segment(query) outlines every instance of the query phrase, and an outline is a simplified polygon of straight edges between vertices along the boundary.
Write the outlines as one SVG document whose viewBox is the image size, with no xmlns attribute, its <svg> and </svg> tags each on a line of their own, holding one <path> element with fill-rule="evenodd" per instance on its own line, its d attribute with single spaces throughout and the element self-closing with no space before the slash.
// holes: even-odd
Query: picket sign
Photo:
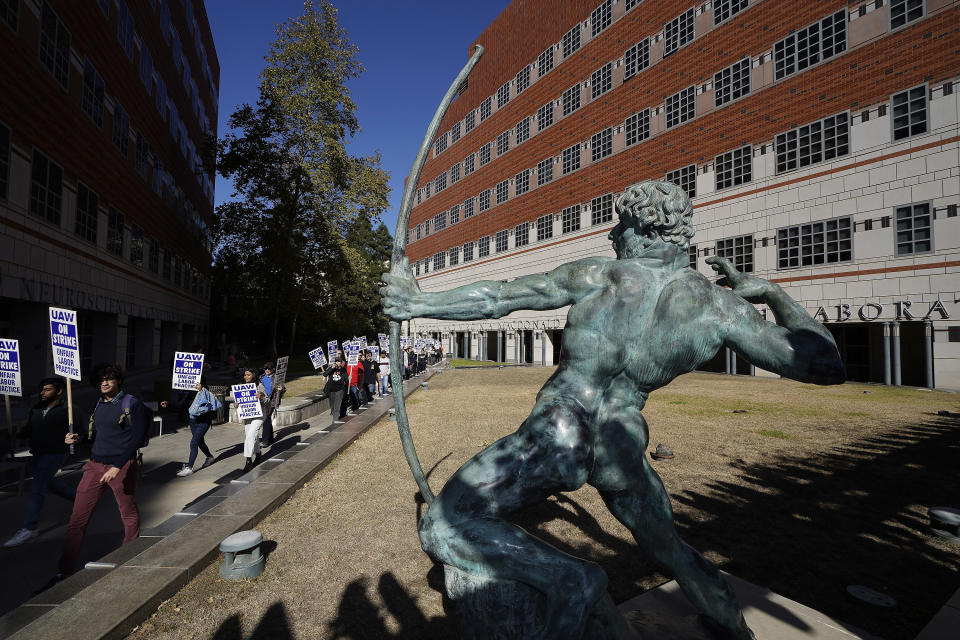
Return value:
<svg viewBox="0 0 960 640">
<path fill-rule="evenodd" d="M 327 347 L 328 359 L 331 363 L 335 361 L 337 349 L 337 340 L 332 340 L 327 343 Z"/>
<path fill-rule="evenodd" d="M 257 385 L 254 383 L 244 383 L 242 384 L 232 385 L 231 389 L 237 411 L 237 416 L 239 420 L 263 417 L 261 405 L 257 393 Z"/>
<path fill-rule="evenodd" d="M 21 372 L 18 340 L 12 339 L 0 339 L 0 394 L 4 394 L 4 401 L 6 416 L 6 421 L 11 433 L 11 441 L 13 434 L 13 425 L 10 395 L 21 397 L 22 393 Z"/>
<path fill-rule="evenodd" d="M 203 371 L 204 354 L 200 353 L 193 353 L 175 351 L 171 388 L 176 390 L 191 391 L 195 390 L 197 385 L 200 381 Z"/>
<path fill-rule="evenodd" d="M 314 369 L 318 369 L 326 365 L 327 359 L 324 354 L 324 350 L 322 346 L 308 352 L 308 355 L 313 365 Z"/>
<path fill-rule="evenodd" d="M 81 373 L 76 311 L 53 307 L 49 307 L 49 317 L 53 358 L 55 374 L 66 377 L 66 384 L 68 408 L 68 430 L 70 434 L 74 433 L 73 417 L 72 380 L 81 380 Z M 69 448 L 72 455 L 75 451 L 75 447 L 71 444 Z"/>
</svg>

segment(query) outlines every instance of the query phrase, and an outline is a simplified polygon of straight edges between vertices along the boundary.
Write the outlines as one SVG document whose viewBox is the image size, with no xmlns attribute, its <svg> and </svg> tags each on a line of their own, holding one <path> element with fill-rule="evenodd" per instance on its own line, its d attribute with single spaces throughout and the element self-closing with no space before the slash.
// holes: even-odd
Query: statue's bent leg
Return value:
<svg viewBox="0 0 960 640">
<path fill-rule="evenodd" d="M 434 559 L 474 575 L 516 581 L 529 585 L 546 595 L 546 628 L 544 638 L 579 638 L 592 606 L 606 592 L 606 575 L 597 565 L 566 554 L 502 518 L 532 504 L 541 502 L 557 491 L 574 490 L 586 481 L 592 454 L 583 408 L 573 403 L 539 402 L 517 433 L 502 438 L 472 458 L 451 477 L 420 521 L 420 537 L 423 548 Z"/>
<path fill-rule="evenodd" d="M 674 576 L 691 603 L 717 626 L 716 632 L 732 639 L 756 640 L 743 618 L 737 598 L 716 567 L 681 539 L 675 527 L 670 500 L 661 480 L 646 459 L 647 426 L 638 408 L 616 407 L 602 422 L 599 433 L 602 440 L 596 444 L 596 466 L 590 481 L 598 490 L 614 516 L 629 529 L 640 547 L 656 562 L 664 567 Z"/>
</svg>

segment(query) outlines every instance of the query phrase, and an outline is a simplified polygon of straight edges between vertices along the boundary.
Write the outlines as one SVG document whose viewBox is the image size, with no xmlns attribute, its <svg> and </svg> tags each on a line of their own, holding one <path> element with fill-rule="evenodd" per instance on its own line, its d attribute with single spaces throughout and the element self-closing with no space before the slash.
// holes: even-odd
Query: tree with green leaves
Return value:
<svg viewBox="0 0 960 640">
<path fill-rule="evenodd" d="M 229 333 L 254 326 L 266 329 L 268 354 L 276 355 L 281 322 L 288 322 L 291 351 L 299 322 L 345 324 L 337 321 L 351 316 L 356 326 L 382 330 L 386 325 L 376 294 L 376 281 L 390 252 L 391 236 L 381 222 L 375 232 L 373 225 L 387 205 L 389 175 L 381 168 L 379 155 L 356 157 L 349 154 L 345 142 L 359 131 L 355 105 L 346 84 L 363 71 L 356 48 L 336 21 L 336 9 L 324 0 L 317 5 L 307 0 L 303 15 L 280 24 L 261 75 L 257 104 L 239 106 L 228 120 L 231 132 L 218 141 L 217 170 L 235 184 L 234 200 L 217 207 L 215 229 L 215 274 L 229 301 L 214 308 L 235 319 L 221 324 Z"/>
</svg>

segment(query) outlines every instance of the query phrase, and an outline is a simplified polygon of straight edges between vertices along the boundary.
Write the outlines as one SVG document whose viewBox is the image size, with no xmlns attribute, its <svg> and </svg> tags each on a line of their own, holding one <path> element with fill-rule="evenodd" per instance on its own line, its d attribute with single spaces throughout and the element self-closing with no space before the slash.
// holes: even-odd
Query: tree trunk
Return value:
<svg viewBox="0 0 960 640">
<path fill-rule="evenodd" d="M 295 309 L 291 325 L 290 341 L 289 344 L 288 354 L 292 354 L 294 352 L 294 348 L 296 335 L 296 331 L 297 321 L 299 313 L 299 303 Z"/>
<path fill-rule="evenodd" d="M 269 349 L 271 359 L 276 359 L 278 354 L 277 343 L 277 336 L 280 310 L 279 307 L 279 299 L 274 307 L 274 318 L 273 316 L 271 335 Z"/>
</svg>

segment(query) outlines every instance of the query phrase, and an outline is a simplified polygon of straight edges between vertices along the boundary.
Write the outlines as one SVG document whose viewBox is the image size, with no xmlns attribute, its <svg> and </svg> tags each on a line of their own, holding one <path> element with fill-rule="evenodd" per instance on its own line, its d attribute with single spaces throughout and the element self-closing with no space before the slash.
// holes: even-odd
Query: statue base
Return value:
<svg viewBox="0 0 960 640">
<path fill-rule="evenodd" d="M 456 604 L 462 639 L 467 640 L 528 640 L 542 637 L 544 626 L 544 597 L 538 590 L 517 582 L 479 577 L 445 565 L 445 579 L 447 594 Z M 675 581 L 671 581 L 615 607 L 608 595 L 596 604 L 583 635 L 583 640 L 715 640 L 700 620 L 700 616 L 686 598 Z M 797 640 L 881 640 L 875 636 L 835 620 L 817 611 L 728 574 L 723 575 L 737 595 L 747 622 L 758 639 Z"/>
</svg>

